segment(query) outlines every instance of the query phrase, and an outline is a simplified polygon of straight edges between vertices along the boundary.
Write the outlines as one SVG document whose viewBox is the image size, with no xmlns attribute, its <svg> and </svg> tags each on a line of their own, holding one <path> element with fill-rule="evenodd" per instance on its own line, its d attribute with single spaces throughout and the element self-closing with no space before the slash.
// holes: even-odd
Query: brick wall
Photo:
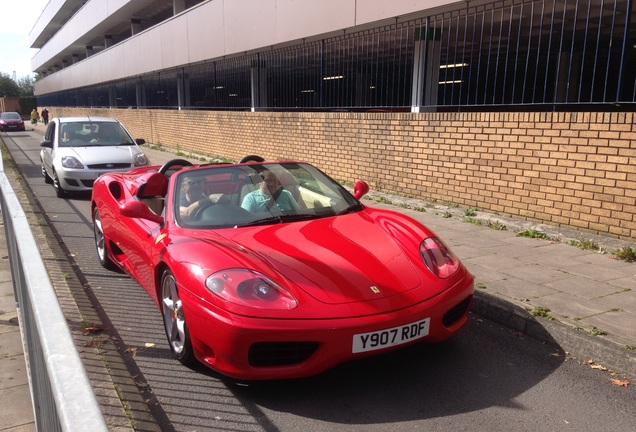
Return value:
<svg viewBox="0 0 636 432">
<path fill-rule="evenodd" d="M 571 227 L 632 241 L 636 240 L 636 136 L 635 113 L 301 113 L 188 111 L 119 109 L 115 110 L 50 108 L 52 116 L 83 115 L 100 115 L 118 117 L 135 137 L 143 137 L 149 142 L 181 150 L 236 160 L 247 154 L 258 154 L 271 159 L 299 159 L 313 163 L 338 180 L 353 181 L 359 178 L 368 181 L 372 189 L 430 200 L 436 200 L 546 223 Z"/>
<path fill-rule="evenodd" d="M 19 98 L 15 97 L 0 97 L 0 112 L 17 112 L 21 114 L 29 114 L 27 113 L 21 113 L 20 107 Z"/>
</svg>

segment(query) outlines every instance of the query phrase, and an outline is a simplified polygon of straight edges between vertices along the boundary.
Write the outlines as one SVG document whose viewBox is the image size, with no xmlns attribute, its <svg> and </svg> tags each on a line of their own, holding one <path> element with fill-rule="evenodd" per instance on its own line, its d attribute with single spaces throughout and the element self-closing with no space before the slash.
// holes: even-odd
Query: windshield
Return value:
<svg viewBox="0 0 636 432">
<path fill-rule="evenodd" d="M 20 115 L 18 113 L 12 112 L 1 113 L 0 117 L 5 120 L 17 120 L 21 119 Z"/>
<path fill-rule="evenodd" d="M 98 146 L 131 145 L 135 142 L 122 126 L 116 122 L 101 122 L 88 121 L 84 122 L 69 122 L 61 124 L 59 147 Z"/>
<path fill-rule="evenodd" d="M 274 224 L 314 219 L 346 213 L 362 209 L 362 205 L 343 187 L 316 168 L 308 164 L 290 163 L 266 163 L 235 166 L 221 166 L 182 170 L 176 173 L 173 195 L 176 221 L 182 226 L 196 228 L 222 228 Z"/>
</svg>

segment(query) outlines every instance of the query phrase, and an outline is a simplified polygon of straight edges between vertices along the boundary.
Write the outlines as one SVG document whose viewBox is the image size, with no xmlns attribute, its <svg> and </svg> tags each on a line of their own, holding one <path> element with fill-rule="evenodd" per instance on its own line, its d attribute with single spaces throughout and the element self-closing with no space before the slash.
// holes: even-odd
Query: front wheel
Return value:
<svg viewBox="0 0 636 432">
<path fill-rule="evenodd" d="M 184 313 L 181 300 L 178 292 L 176 280 L 174 276 L 170 270 L 165 270 L 161 279 L 161 310 L 164 322 L 164 327 L 171 350 L 175 358 L 183 364 L 187 366 L 192 365 L 196 360 L 194 354 Z"/>
<path fill-rule="evenodd" d="M 107 247 L 107 239 L 104 233 L 102 222 L 98 210 L 96 206 L 93 212 L 94 237 L 95 241 L 96 249 L 100 265 L 106 269 L 111 270 L 116 270 L 117 266 L 111 260 L 108 256 Z"/>
<path fill-rule="evenodd" d="M 45 166 L 43 162 L 41 164 L 41 169 L 42 173 L 45 183 L 50 184 L 54 183 L 53 182 L 53 179 L 49 176 L 45 168 Z"/>
<path fill-rule="evenodd" d="M 68 193 L 61 187 L 59 178 L 56 172 L 54 170 L 53 172 L 53 178 L 52 178 L 55 191 L 58 198 L 64 198 L 68 197 Z"/>
</svg>

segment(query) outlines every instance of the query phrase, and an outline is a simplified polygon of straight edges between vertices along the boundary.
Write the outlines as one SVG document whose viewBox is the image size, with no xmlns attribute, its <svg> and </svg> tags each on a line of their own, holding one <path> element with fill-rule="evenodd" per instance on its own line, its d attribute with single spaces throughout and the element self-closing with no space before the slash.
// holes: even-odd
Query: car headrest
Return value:
<svg viewBox="0 0 636 432">
<path fill-rule="evenodd" d="M 168 180 L 165 175 L 161 174 L 157 172 L 145 174 L 142 178 L 142 182 L 140 185 L 138 190 L 135 195 L 139 198 L 148 198 L 160 196 L 164 196 L 167 194 L 168 186 Z"/>
</svg>

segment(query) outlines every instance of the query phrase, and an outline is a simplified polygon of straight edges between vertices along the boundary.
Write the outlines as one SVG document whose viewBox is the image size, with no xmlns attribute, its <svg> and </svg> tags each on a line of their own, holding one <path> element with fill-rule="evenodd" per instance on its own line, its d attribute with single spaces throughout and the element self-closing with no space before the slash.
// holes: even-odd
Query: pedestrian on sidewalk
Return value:
<svg viewBox="0 0 636 432">
<path fill-rule="evenodd" d="M 39 119 L 39 114 L 36 108 L 34 108 L 31 113 L 31 124 L 36 125 Z"/>
<path fill-rule="evenodd" d="M 41 114 L 41 117 L 43 121 L 44 125 L 47 125 L 49 120 L 49 113 L 45 106 Z"/>
</svg>

